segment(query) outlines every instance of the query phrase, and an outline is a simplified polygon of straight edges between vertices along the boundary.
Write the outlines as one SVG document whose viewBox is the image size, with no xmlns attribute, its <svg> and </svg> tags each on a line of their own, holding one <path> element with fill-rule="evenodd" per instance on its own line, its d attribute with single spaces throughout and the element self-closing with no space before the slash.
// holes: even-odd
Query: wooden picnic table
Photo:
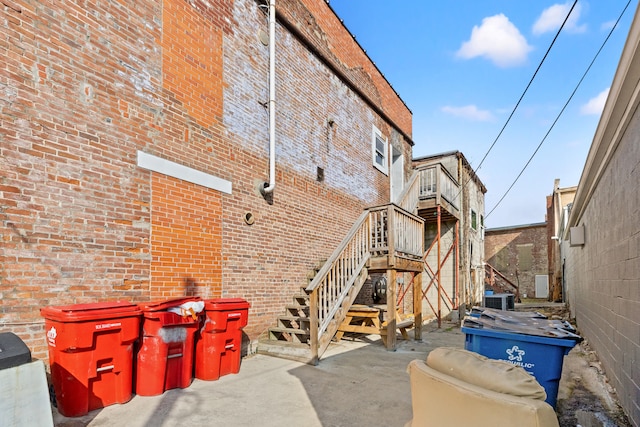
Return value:
<svg viewBox="0 0 640 427">
<path fill-rule="evenodd" d="M 373 334 L 380 335 L 386 347 L 387 328 L 387 320 L 381 323 L 380 318 L 381 309 L 376 307 L 355 304 L 351 306 L 344 320 L 338 328 L 336 335 L 336 340 L 341 340 L 345 332 L 367 334 Z M 403 339 L 408 340 L 409 336 L 406 330 L 415 324 L 412 318 L 402 319 L 398 313 L 396 313 L 396 329 L 400 330 Z"/>
</svg>

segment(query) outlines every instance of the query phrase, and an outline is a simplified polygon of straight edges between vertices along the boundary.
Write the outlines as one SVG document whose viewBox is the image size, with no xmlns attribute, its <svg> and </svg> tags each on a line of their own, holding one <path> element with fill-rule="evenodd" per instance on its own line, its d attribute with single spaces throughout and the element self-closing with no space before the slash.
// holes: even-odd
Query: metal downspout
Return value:
<svg viewBox="0 0 640 427">
<path fill-rule="evenodd" d="M 265 182 L 261 192 L 264 194 L 272 193 L 275 187 L 275 98 L 275 27 L 276 15 L 275 0 L 270 0 L 269 5 L 269 153 L 269 181 Z"/>
</svg>

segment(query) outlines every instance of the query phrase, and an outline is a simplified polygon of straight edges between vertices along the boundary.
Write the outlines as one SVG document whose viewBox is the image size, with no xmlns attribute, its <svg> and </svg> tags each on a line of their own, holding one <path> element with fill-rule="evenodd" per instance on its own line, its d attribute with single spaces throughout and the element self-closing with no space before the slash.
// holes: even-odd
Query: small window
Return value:
<svg viewBox="0 0 640 427">
<path fill-rule="evenodd" d="M 388 174 L 388 147 L 387 141 L 379 130 L 374 126 L 372 136 L 372 145 L 373 165 L 383 173 Z"/>
<path fill-rule="evenodd" d="M 477 213 L 473 210 L 471 210 L 471 228 L 475 230 L 477 230 Z"/>
</svg>

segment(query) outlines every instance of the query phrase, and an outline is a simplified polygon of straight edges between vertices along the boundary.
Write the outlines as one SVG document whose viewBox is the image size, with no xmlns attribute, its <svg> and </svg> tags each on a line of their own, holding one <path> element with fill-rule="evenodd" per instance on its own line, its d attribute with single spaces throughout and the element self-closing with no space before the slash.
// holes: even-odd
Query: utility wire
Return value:
<svg viewBox="0 0 640 427">
<path fill-rule="evenodd" d="M 524 97 L 528 91 L 538 73 L 555 43 L 577 3 L 579 0 L 574 0 L 574 2 L 548 48 L 528 83 L 500 131 L 474 171 L 477 174 L 489 154 L 490 153 L 501 136 L 514 115 Z M 462 184 L 456 196 L 456 200 L 458 198 L 466 186 L 472 179 L 470 176 L 467 181 Z"/>
<path fill-rule="evenodd" d="M 632 0 L 629 0 L 623 9 L 618 18 L 592 60 L 575 87 L 571 94 L 546 133 L 537 147 L 520 172 L 500 199 L 494 206 L 489 213 L 485 215 L 485 219 L 497 208 L 517 182 L 537 153 L 560 118 L 593 65 L 617 26 L 629 5 Z"/>
<path fill-rule="evenodd" d="M 532 84 L 537 74 L 542 66 L 548 55 L 551 49 L 555 43 L 573 10 L 577 4 L 578 0 L 574 0 L 574 2 L 561 25 L 534 73 L 531 78 L 524 91 L 517 102 L 509 116 L 507 120 L 489 148 L 476 169 L 476 171 L 480 169 L 485 160 L 504 131 L 514 114 L 528 90 Z"/>
</svg>

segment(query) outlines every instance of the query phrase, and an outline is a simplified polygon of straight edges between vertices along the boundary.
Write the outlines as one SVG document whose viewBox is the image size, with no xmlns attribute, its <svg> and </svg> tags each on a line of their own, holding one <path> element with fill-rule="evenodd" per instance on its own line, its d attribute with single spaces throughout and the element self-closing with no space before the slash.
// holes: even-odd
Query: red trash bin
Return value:
<svg viewBox="0 0 640 427">
<path fill-rule="evenodd" d="M 205 301 L 205 320 L 200 332 L 201 332 L 196 344 L 195 377 L 202 380 L 217 380 L 221 376 L 239 372 L 242 346 L 242 328 L 247 325 L 249 304 L 246 300 L 239 298 L 230 298 L 226 299 L 214 299 Z"/>
<path fill-rule="evenodd" d="M 58 410 L 63 416 L 74 417 L 84 415 L 90 411 L 116 403 L 125 403 L 132 398 L 133 347 L 139 335 L 140 310 L 137 305 L 124 301 L 116 301 L 40 308 L 40 312 L 45 321 L 51 377 L 56 397 Z"/>
<path fill-rule="evenodd" d="M 178 307 L 184 303 L 201 301 L 199 297 L 188 297 L 162 301 L 158 301 L 139 304 L 142 314 L 142 339 L 136 355 L 136 361 L 135 390 L 138 395 L 149 396 L 158 395 L 169 389 L 178 388 L 185 388 L 190 385 L 193 377 L 193 368 L 195 336 L 199 328 L 201 313 L 190 313 L 178 314 L 167 310 L 174 307 Z"/>
</svg>

